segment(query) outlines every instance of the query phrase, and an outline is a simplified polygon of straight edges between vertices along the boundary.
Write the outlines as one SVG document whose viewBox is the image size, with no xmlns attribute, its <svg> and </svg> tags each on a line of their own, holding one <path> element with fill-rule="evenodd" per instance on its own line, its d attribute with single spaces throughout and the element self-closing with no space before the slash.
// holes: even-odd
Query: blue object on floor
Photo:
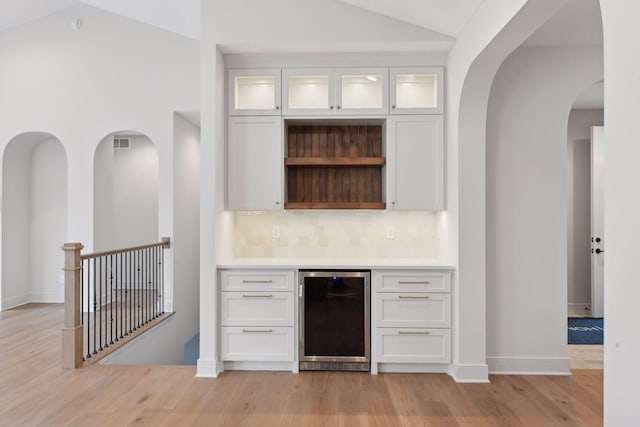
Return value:
<svg viewBox="0 0 640 427">
<path fill-rule="evenodd" d="M 184 354 L 183 365 L 196 365 L 199 357 L 199 332 L 187 342 L 184 346 Z"/>
<path fill-rule="evenodd" d="M 568 344 L 603 344 L 604 322 L 604 318 L 568 318 Z"/>
</svg>

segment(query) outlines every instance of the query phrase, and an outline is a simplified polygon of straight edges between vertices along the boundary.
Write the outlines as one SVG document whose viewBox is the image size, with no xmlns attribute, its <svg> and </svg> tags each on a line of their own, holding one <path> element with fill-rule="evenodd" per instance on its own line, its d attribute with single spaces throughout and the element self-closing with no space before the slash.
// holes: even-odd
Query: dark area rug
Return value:
<svg viewBox="0 0 640 427">
<path fill-rule="evenodd" d="M 604 320 L 603 318 L 568 318 L 568 344 L 603 344 Z"/>
</svg>

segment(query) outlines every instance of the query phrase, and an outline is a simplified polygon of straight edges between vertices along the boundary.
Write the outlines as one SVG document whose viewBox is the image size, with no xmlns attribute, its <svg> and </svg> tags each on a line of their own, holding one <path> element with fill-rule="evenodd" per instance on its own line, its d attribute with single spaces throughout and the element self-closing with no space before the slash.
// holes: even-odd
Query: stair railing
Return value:
<svg viewBox="0 0 640 427">
<path fill-rule="evenodd" d="M 62 248 L 65 253 L 65 315 L 62 333 L 62 367 L 67 370 L 81 367 L 84 361 L 101 357 L 109 349 L 117 346 L 150 323 L 164 316 L 164 249 L 170 248 L 170 238 L 164 237 L 161 242 L 109 251 L 86 254 L 81 254 L 84 245 L 77 243 L 66 243 Z"/>
</svg>

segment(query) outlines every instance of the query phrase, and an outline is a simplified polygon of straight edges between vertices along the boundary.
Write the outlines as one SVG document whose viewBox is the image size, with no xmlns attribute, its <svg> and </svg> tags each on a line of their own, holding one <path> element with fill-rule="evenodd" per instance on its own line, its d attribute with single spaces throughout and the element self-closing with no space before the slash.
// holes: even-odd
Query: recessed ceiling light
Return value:
<svg viewBox="0 0 640 427">
<path fill-rule="evenodd" d="M 371 75 L 368 75 L 366 76 L 367 80 L 372 81 L 374 82 L 378 80 L 379 79 L 375 76 Z"/>
</svg>

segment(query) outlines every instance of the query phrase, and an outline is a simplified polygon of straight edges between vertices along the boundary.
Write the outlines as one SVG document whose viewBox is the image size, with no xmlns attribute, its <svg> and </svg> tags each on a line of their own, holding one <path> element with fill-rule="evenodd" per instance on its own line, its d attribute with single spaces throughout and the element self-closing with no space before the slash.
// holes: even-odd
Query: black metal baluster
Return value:
<svg viewBox="0 0 640 427">
<path fill-rule="evenodd" d="M 94 257 L 93 261 L 94 265 L 94 279 L 93 288 L 94 292 L 93 303 L 93 315 L 94 319 L 93 334 L 93 354 L 97 354 L 96 342 L 97 336 L 97 330 L 96 332 L 97 322 L 96 318 L 97 312 L 97 284 L 96 275 L 97 277 L 96 270 L 96 260 Z"/>
<path fill-rule="evenodd" d="M 114 279 L 113 272 L 113 255 L 109 255 L 109 277 L 110 295 L 107 299 L 108 304 L 108 309 L 105 310 L 105 320 L 108 313 L 109 315 L 109 345 L 113 345 L 113 277 Z M 105 343 L 106 341 L 106 335 L 107 335 L 105 330 Z"/>
<path fill-rule="evenodd" d="M 90 260 L 86 260 L 87 268 L 87 288 L 86 295 L 87 299 L 86 304 L 87 313 L 86 311 L 87 321 L 86 325 L 87 335 L 87 354 L 85 360 L 91 358 L 90 345 L 90 303 L 90 297 L 91 267 Z"/>
<path fill-rule="evenodd" d="M 127 308 L 128 316 L 127 323 L 127 327 L 125 331 L 125 337 L 131 332 L 131 303 L 132 299 L 131 288 L 131 252 L 127 252 L 126 256 L 127 260 L 127 268 L 126 272 L 127 278 Z"/>
<path fill-rule="evenodd" d="M 99 336 L 98 343 L 99 341 L 99 350 L 101 351 L 104 349 L 102 345 L 102 331 L 103 327 L 102 323 L 103 291 L 102 292 L 103 284 L 103 274 L 106 274 L 106 269 L 103 265 L 103 258 L 101 255 L 99 266 L 100 264 L 99 285 L 99 302 L 100 312 L 98 316 L 100 323 L 98 328 Z"/>
<path fill-rule="evenodd" d="M 162 247 L 161 250 L 161 260 L 160 264 L 161 280 L 161 313 L 164 314 L 164 290 L 165 292 L 164 283 L 164 247 Z"/>
<path fill-rule="evenodd" d="M 154 247 L 153 252 L 153 260 L 154 282 L 154 287 L 155 291 L 154 298 L 154 318 L 157 318 L 159 314 L 158 305 L 159 301 L 158 297 L 159 293 L 158 286 L 158 280 L 157 282 L 158 277 L 157 273 L 158 273 L 157 265 L 158 255 L 158 247 Z"/>
<path fill-rule="evenodd" d="M 120 271 L 119 269 L 120 287 L 121 287 L 120 292 L 120 298 L 123 299 L 122 294 L 124 290 L 123 283 L 123 253 L 119 253 L 119 263 Z M 122 302 L 120 302 L 120 333 L 118 337 L 118 339 L 122 339 L 123 337 L 123 329 L 124 325 L 123 320 L 123 309 Z"/>
</svg>

